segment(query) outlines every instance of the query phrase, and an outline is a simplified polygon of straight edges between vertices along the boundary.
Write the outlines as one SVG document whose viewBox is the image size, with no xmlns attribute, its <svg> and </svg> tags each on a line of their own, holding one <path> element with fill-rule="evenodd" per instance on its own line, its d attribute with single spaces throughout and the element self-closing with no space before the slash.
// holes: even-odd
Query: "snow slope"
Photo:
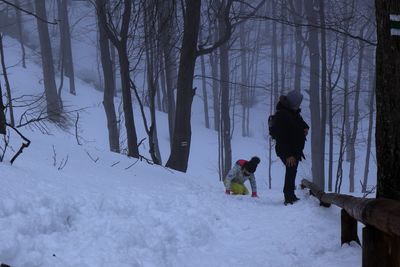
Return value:
<svg viewBox="0 0 400 267">
<path fill-rule="evenodd" d="M 223 193 L 223 185 L 217 179 L 217 141 L 215 131 L 204 129 L 201 119 L 201 103 L 195 98 L 193 117 L 193 141 L 188 175 L 158 166 L 153 166 L 122 155 L 108 152 L 106 125 L 101 93 L 81 81 L 77 81 L 77 97 L 65 94 L 66 103 L 76 108 L 87 107 L 86 111 L 80 114 L 79 129 L 82 145 L 77 144 L 73 128 L 66 133 L 50 125 L 51 135 L 44 135 L 30 128 L 20 130 L 33 142 L 12 166 L 7 162 L 13 153 L 8 151 L 5 162 L 0 164 L 0 261 L 15 266 L 216 266 L 316 266 L 361 266 L 361 248 L 355 244 L 340 246 L 340 210 L 334 207 L 325 209 L 305 191 L 297 190 L 300 201 L 292 206 L 284 207 L 281 190 L 283 173 L 278 161 L 274 166 L 273 190 L 268 190 L 266 184 L 267 162 L 267 144 L 260 133 L 253 138 L 234 137 L 233 142 L 234 159 L 260 155 L 262 162 L 256 173 L 260 197 L 256 199 L 245 196 L 228 196 Z M 15 95 L 42 91 L 40 68 L 30 62 L 26 70 L 15 65 L 19 57 L 17 44 L 12 40 L 6 38 L 8 65 L 13 66 L 10 70 L 10 79 Z M 166 114 L 158 114 L 160 142 L 164 163 L 169 153 Z M 299 170 L 298 182 L 310 172 L 305 163 Z M 145 137 L 139 115 L 136 120 L 139 138 Z M 17 136 L 12 134 L 14 153 L 20 144 Z M 257 123 L 254 132 L 262 131 L 264 124 Z M 142 146 L 141 153 L 146 154 L 146 147 Z M 67 165 L 61 165 L 68 158 Z"/>
</svg>

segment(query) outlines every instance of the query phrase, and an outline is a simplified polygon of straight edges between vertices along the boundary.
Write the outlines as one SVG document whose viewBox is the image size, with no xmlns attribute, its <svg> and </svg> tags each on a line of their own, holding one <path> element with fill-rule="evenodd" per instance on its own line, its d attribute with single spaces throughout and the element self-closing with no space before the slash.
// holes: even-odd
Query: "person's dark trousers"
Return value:
<svg viewBox="0 0 400 267">
<path fill-rule="evenodd" d="M 296 162 L 295 166 L 290 167 L 286 165 L 286 159 L 282 158 L 281 159 L 284 164 L 286 168 L 285 177 L 285 181 L 283 191 L 285 199 L 285 202 L 291 202 L 294 200 L 295 194 L 294 192 L 295 188 L 295 180 L 299 161 L 296 161 Z"/>
</svg>

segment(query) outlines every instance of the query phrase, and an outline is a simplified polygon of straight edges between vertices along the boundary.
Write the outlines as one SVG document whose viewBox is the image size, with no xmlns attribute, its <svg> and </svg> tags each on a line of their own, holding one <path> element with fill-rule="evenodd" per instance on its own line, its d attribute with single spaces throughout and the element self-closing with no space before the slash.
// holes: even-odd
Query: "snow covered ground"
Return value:
<svg viewBox="0 0 400 267">
<path fill-rule="evenodd" d="M 51 135 L 44 135 L 35 129 L 21 128 L 22 133 L 33 141 L 12 166 L 7 162 L 20 144 L 18 135 L 11 134 L 14 151 L 9 151 L 0 167 L 0 261 L 15 266 L 77 266 L 81 267 L 118 266 L 267 266 L 275 267 L 294 266 L 339 266 L 344 267 L 361 266 L 361 248 L 355 244 L 340 246 L 340 209 L 333 207 L 327 209 L 320 207 L 318 202 L 305 191 L 297 190 L 297 195 L 302 199 L 293 206 L 284 206 L 282 192 L 283 169 L 278 161 L 274 164 L 273 190 L 267 189 L 267 143 L 262 133 L 266 116 L 263 110 L 256 112 L 252 139 L 235 136 L 232 143 L 234 159 L 243 158 L 247 159 L 254 155 L 259 155 L 262 161 L 256 172 L 259 198 L 255 199 L 245 196 L 229 196 L 224 194 L 223 185 L 218 181 L 217 168 L 217 137 L 214 131 L 205 129 L 202 123 L 201 101 L 195 97 L 193 117 L 193 140 L 188 174 L 152 165 L 118 154 L 108 152 L 107 132 L 101 94 L 83 82 L 77 80 L 77 97 L 65 94 L 66 103 L 76 108 L 87 107 L 86 111 L 80 113 L 79 132 L 83 145 L 78 145 L 73 129 L 66 133 L 50 125 Z M 6 48 L 11 82 L 15 96 L 42 91 L 40 67 L 30 62 L 26 70 L 15 65 L 19 58 L 18 47 L 14 41 L 6 38 Z M 164 163 L 169 153 L 166 114 L 158 114 L 160 145 Z M 309 177 L 309 161 L 300 166 L 297 183 L 304 177 Z M 136 117 L 139 138 L 145 137 L 140 116 Z M 144 145 L 141 150 L 144 154 L 147 149 Z M 67 165 L 62 166 L 68 157 Z"/>
</svg>

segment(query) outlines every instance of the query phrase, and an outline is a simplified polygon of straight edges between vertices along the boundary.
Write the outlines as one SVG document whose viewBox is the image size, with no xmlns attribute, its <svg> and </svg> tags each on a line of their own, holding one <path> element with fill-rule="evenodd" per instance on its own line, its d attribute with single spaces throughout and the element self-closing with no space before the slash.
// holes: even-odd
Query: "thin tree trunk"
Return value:
<svg viewBox="0 0 400 267">
<path fill-rule="evenodd" d="M 374 117 L 374 104 L 376 88 L 376 74 L 375 69 L 373 63 L 370 68 L 370 76 L 373 76 L 373 83 L 372 88 L 369 99 L 369 125 L 368 129 L 367 146 L 365 163 L 364 174 L 363 182 L 362 187 L 362 191 L 364 194 L 367 190 L 368 181 L 369 169 L 369 165 L 371 152 L 372 136 L 372 135 L 374 124 L 373 115 Z"/>
<path fill-rule="evenodd" d="M 55 79 L 52 50 L 51 46 L 49 33 L 48 28 L 46 23 L 39 19 L 37 19 L 37 24 L 38 28 L 40 45 L 42 64 L 43 72 L 43 76 L 47 106 L 47 112 L 50 120 L 55 121 L 59 121 L 61 113 L 61 106 L 56 86 Z M 47 20 L 45 1 L 41 0 L 35 0 L 36 13 L 41 19 Z"/>
<path fill-rule="evenodd" d="M 163 49 L 164 61 L 165 65 L 165 69 L 167 92 L 167 107 L 168 113 L 169 133 L 171 149 L 172 149 L 173 138 L 173 134 L 175 123 L 176 110 L 175 97 L 174 91 L 177 86 L 177 67 L 175 55 L 175 37 L 174 33 L 175 21 L 175 6 L 172 1 L 163 1 L 162 4 L 163 6 L 160 11 L 160 23 L 164 29 L 160 32 L 161 36 L 161 42 Z"/>
<path fill-rule="evenodd" d="M 16 15 L 18 31 L 19 39 L 21 48 L 22 58 L 22 64 L 23 68 L 26 68 L 26 56 L 24 42 L 23 30 L 23 26 L 21 12 L 19 9 L 15 9 L 16 11 Z M 19 0 L 14 0 L 15 5 L 19 7 L 21 6 Z"/>
<path fill-rule="evenodd" d="M 211 53 L 209 58 L 210 60 L 212 79 L 213 104 L 214 118 L 214 129 L 219 132 L 220 124 L 220 90 L 218 80 L 219 79 L 218 72 L 217 52 L 215 51 Z"/>
<path fill-rule="evenodd" d="M 303 44 L 302 27 L 295 27 L 295 67 L 294 86 L 295 90 L 301 91 L 301 77 L 303 65 Z M 296 24 L 302 23 L 302 18 L 301 14 L 303 13 L 303 1 L 299 0 L 291 0 L 291 5 L 294 10 L 293 15 L 293 19 Z"/>
<path fill-rule="evenodd" d="M 281 79 L 280 89 L 281 95 L 284 95 L 286 90 L 285 85 L 285 80 L 286 76 L 285 69 L 285 57 L 286 59 L 285 50 L 285 35 L 286 25 L 282 23 L 281 26 L 281 30 L 280 41 L 281 45 L 280 49 L 281 59 L 280 67 L 281 67 L 280 71 Z M 286 15 L 285 8 L 287 7 L 283 7 L 282 9 L 281 7 L 282 16 L 285 17 Z"/>
<path fill-rule="evenodd" d="M 311 124 L 311 142 L 312 172 L 313 182 L 317 184 L 321 188 L 325 188 L 325 183 L 324 174 L 320 171 L 322 170 L 323 158 L 321 147 L 321 132 L 320 99 L 320 88 L 319 84 L 320 74 L 320 55 L 318 38 L 319 40 L 319 31 L 314 27 L 309 27 L 309 36 L 307 44 L 309 49 L 310 69 L 310 102 Z M 318 14 L 316 10 L 315 2 L 312 0 L 305 0 L 305 4 L 306 16 L 309 23 L 313 25 L 317 25 L 317 20 Z"/>
<path fill-rule="evenodd" d="M 129 25 L 129 22 L 131 18 L 132 4 L 132 0 L 125 0 L 124 5 L 121 26 L 121 30 L 116 37 L 115 32 L 108 28 L 106 8 L 105 4 L 97 8 L 99 15 L 101 18 L 100 22 L 106 31 L 107 36 L 116 48 L 118 53 L 120 71 L 122 94 L 124 117 L 125 115 L 125 125 L 127 137 L 128 149 L 128 156 L 139 158 L 139 153 L 136 130 L 133 113 L 132 101 L 131 97 L 130 74 L 129 60 L 128 56 L 127 45 Z"/>
<path fill-rule="evenodd" d="M 359 102 L 361 86 L 362 72 L 364 53 L 364 42 L 360 41 L 359 44 L 360 46 L 359 57 L 356 86 L 354 105 L 353 127 L 349 143 L 350 147 L 348 149 L 350 152 L 350 160 L 349 183 L 349 191 L 354 193 L 355 179 L 355 163 L 356 157 L 355 144 L 358 132 L 359 114 Z M 363 28 L 360 32 L 360 36 L 363 36 Z"/>
<path fill-rule="evenodd" d="M 161 158 L 158 143 L 157 133 L 156 118 L 155 98 L 157 91 L 156 85 L 158 78 L 154 75 L 154 71 L 158 69 L 155 65 L 156 61 L 155 56 L 155 47 L 156 41 L 154 37 L 156 33 L 151 19 L 155 17 L 151 9 L 154 8 L 154 1 L 148 1 L 144 6 L 144 11 L 145 39 L 147 70 L 147 78 L 149 101 L 149 106 L 151 117 L 151 123 L 150 128 L 147 132 L 149 140 L 149 152 L 154 163 L 160 165 L 161 165 Z M 144 120 L 146 130 L 147 128 L 147 124 Z M 145 120 L 145 116 L 143 113 L 144 118 Z"/>
<path fill-rule="evenodd" d="M 321 131 L 321 148 L 320 146 L 322 161 L 321 159 L 320 172 L 325 178 L 325 149 L 326 135 L 327 113 L 327 71 L 327 51 L 326 36 L 325 25 L 326 27 L 325 18 L 325 5 L 324 1 L 319 1 L 319 13 L 321 25 L 321 125 L 320 123 Z"/>
<path fill-rule="evenodd" d="M 205 124 L 205 125 L 208 130 L 210 127 L 209 121 L 208 102 L 208 98 L 206 80 L 206 75 L 205 64 L 204 55 L 200 56 L 201 65 L 202 81 L 203 102 Z M 201 31 L 200 29 L 199 36 L 202 40 Z"/>
<path fill-rule="evenodd" d="M 6 121 L 5 112 L 4 114 L 5 107 L 4 105 L 2 96 L 3 96 L 1 84 L 0 82 L 0 134 L 6 135 Z"/>
<path fill-rule="evenodd" d="M 244 86 L 247 85 L 248 81 L 248 72 L 247 68 L 246 47 L 247 47 L 246 42 L 245 24 L 243 23 L 242 22 L 239 29 L 240 33 L 239 37 L 240 41 L 240 60 L 241 72 L 241 76 L 240 97 L 240 102 L 242 106 L 242 136 L 244 137 L 248 136 L 248 132 L 246 130 L 246 110 L 249 104 L 248 101 L 248 88 Z M 241 4 L 241 8 L 243 11 L 244 5 L 245 4 Z"/>
<path fill-rule="evenodd" d="M 115 81 L 114 83 L 115 78 L 112 66 L 109 43 L 104 27 L 100 21 L 101 19 L 99 16 L 98 20 L 99 38 L 100 53 L 103 72 L 104 80 L 104 84 L 103 103 L 106 115 L 107 121 L 108 134 L 110 150 L 111 151 L 119 153 L 120 151 L 119 136 L 118 126 L 114 103 Z M 105 4 L 105 0 L 96 0 L 97 8 Z"/>
<path fill-rule="evenodd" d="M 58 0 L 59 10 L 61 20 L 60 23 L 60 32 L 62 43 L 63 62 L 66 76 L 69 78 L 70 93 L 76 96 L 74 71 L 72 51 L 69 20 L 68 16 L 67 1 L 69 0 Z"/>
<path fill-rule="evenodd" d="M 347 103 L 347 98 L 348 96 L 345 92 L 343 102 L 343 107 L 342 122 L 340 139 L 339 156 L 338 160 L 337 171 L 335 187 L 335 193 L 340 193 L 341 189 L 341 185 L 343 180 L 343 159 L 345 151 L 345 131 L 346 119 L 348 116 L 348 111 L 346 103 Z"/>
<path fill-rule="evenodd" d="M 279 97 L 279 85 L 278 66 L 278 62 L 277 41 L 277 25 L 276 21 L 272 21 L 272 60 L 274 64 L 273 65 L 274 81 L 273 85 L 274 97 L 275 101 L 276 103 Z M 276 17 L 276 4 L 277 6 L 276 0 L 272 0 L 271 3 L 272 17 Z"/>
<path fill-rule="evenodd" d="M 7 71 L 7 68 L 5 64 L 4 52 L 3 41 L 3 37 L 0 33 L 0 51 L 2 70 L 5 82 L 6 87 L 6 91 L 8 100 L 8 104 L 10 115 L 10 120 L 11 126 L 15 126 L 13 102 L 10 85 L 9 83 Z"/>
</svg>

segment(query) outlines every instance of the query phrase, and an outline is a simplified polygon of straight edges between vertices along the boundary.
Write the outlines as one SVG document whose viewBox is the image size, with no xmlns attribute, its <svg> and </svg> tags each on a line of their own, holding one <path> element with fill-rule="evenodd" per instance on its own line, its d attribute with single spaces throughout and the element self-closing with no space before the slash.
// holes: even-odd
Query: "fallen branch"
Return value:
<svg viewBox="0 0 400 267">
<path fill-rule="evenodd" d="M 78 133 L 78 126 L 79 116 L 79 112 L 77 112 L 77 117 L 75 123 L 75 135 L 77 142 L 78 145 L 82 145 L 79 140 Z"/>
<path fill-rule="evenodd" d="M 85 150 L 86 153 L 93 162 L 97 163 L 97 162 L 99 159 L 99 157 L 98 157 L 95 159 L 91 156 L 87 150 Z"/>
<path fill-rule="evenodd" d="M 10 162 L 11 164 L 12 165 L 17 158 L 23 151 L 23 149 L 29 147 L 31 141 L 19 132 L 15 127 L 10 125 L 11 124 L 6 123 L 6 125 L 15 131 L 25 142 L 23 142 L 20 148 L 17 152 L 13 157 Z"/>
</svg>

